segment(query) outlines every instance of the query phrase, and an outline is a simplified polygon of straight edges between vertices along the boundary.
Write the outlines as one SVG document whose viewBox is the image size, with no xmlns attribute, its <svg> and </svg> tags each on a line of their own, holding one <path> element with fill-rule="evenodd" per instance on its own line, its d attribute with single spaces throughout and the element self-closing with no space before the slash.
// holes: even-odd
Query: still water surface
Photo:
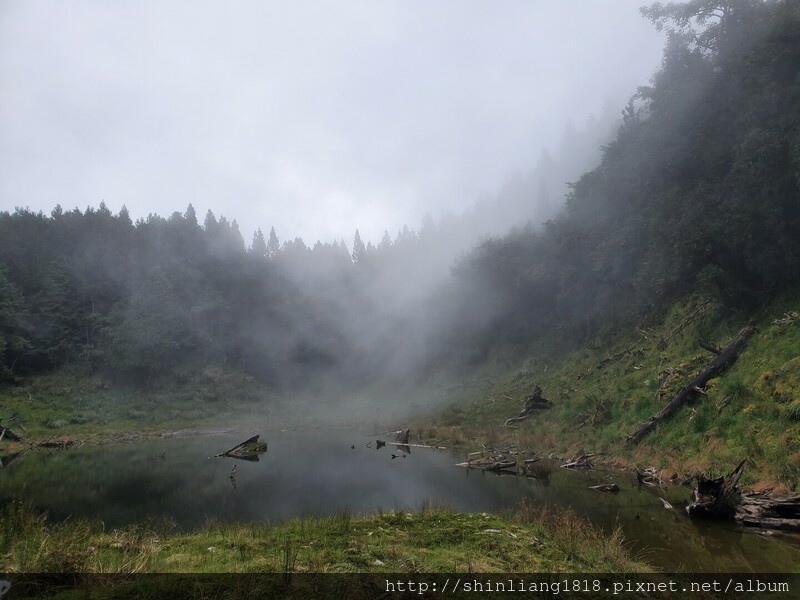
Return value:
<svg viewBox="0 0 800 600">
<path fill-rule="evenodd" d="M 70 450 L 28 452 L 0 471 L 0 503 L 14 497 L 24 498 L 57 520 L 73 517 L 99 518 L 109 527 L 117 527 L 152 517 L 169 519 L 185 530 L 199 529 L 210 518 L 226 521 L 263 521 L 275 523 L 300 515 L 328 515 L 343 509 L 358 513 L 418 508 L 422 502 L 444 503 L 460 511 L 491 512 L 514 507 L 524 500 L 569 507 L 607 530 L 621 525 L 632 550 L 649 562 L 668 570 L 734 572 L 797 571 L 800 566 L 800 538 L 783 535 L 765 535 L 728 525 L 690 521 L 682 509 L 690 490 L 678 487 L 665 490 L 638 487 L 630 474 L 616 474 L 613 479 L 623 490 L 618 494 L 603 494 L 588 487 L 608 480 L 603 472 L 574 472 L 555 467 L 542 479 L 502 476 L 453 466 L 464 458 L 451 452 L 414 448 L 406 458 L 391 445 L 377 450 L 375 440 L 357 433 L 288 431 L 268 434 L 269 451 L 256 462 L 211 457 L 240 442 L 245 436 L 211 436 L 149 440 L 130 444 L 84 447 Z M 674 504 L 674 510 L 665 510 L 659 496 Z M 235 486 L 229 478 L 235 464 Z"/>
</svg>

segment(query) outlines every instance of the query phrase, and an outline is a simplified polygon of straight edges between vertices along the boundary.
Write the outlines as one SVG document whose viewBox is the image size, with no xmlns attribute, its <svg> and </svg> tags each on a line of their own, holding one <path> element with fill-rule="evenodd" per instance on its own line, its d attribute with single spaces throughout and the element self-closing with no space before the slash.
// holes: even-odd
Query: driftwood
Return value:
<svg viewBox="0 0 800 600">
<path fill-rule="evenodd" d="M 592 486 L 590 488 L 601 492 L 608 493 L 618 493 L 620 490 L 619 486 L 615 483 L 609 484 L 603 484 Z"/>
<path fill-rule="evenodd" d="M 794 531 L 800 531 L 800 494 L 780 497 L 770 495 L 763 493 L 744 493 L 741 497 L 741 503 L 737 507 L 734 517 L 736 521 L 748 526 L 754 526 L 769 529 L 774 529 Z"/>
<path fill-rule="evenodd" d="M 737 506 L 741 501 L 738 482 L 743 472 L 746 461 L 744 458 L 739 464 L 729 475 L 711 480 L 702 475 L 698 475 L 697 482 L 694 492 L 694 500 L 686 508 L 688 514 L 693 517 L 733 518 Z"/>
<path fill-rule="evenodd" d="M 483 470 L 492 471 L 501 471 L 511 469 L 516 469 L 517 465 L 516 461 L 495 461 L 483 467 Z"/>
<path fill-rule="evenodd" d="M 34 447 L 38 448 L 55 449 L 62 450 L 70 448 L 77 445 L 83 442 L 77 442 L 74 440 L 51 440 L 53 439 L 42 442 L 38 442 L 31 444 Z"/>
<path fill-rule="evenodd" d="M 410 454 L 411 452 L 410 448 L 412 444 L 409 444 L 410 434 L 410 429 L 404 429 L 395 432 L 395 440 L 393 443 L 398 451 L 399 450 L 405 454 Z M 378 439 L 376 441 L 376 450 L 386 446 L 388 442 Z M 433 447 L 426 445 L 418 445 L 414 444 L 412 446 L 423 447 Z M 394 459 L 396 456 L 392 455 Z"/>
<path fill-rule="evenodd" d="M 662 486 L 663 481 L 658 471 L 655 467 L 646 468 L 643 473 L 636 469 L 635 473 L 638 485 L 656 486 Z"/>
<path fill-rule="evenodd" d="M 16 433 L 12 430 L 4 426 L 0 425 L 0 441 L 7 439 L 13 441 L 21 442 L 22 438 Z"/>
<path fill-rule="evenodd" d="M 402 452 L 404 457 L 411 452 L 409 443 L 410 433 L 410 429 L 404 429 L 397 432 L 395 439 L 396 448 Z"/>
<path fill-rule="evenodd" d="M 749 326 L 742 329 L 726 348 L 720 351 L 713 361 L 675 395 L 664 407 L 660 412 L 650 418 L 628 437 L 628 443 L 635 444 L 656 427 L 658 423 L 672 415 L 680 407 L 694 394 L 703 388 L 707 382 L 733 363 L 737 358 L 747 341 L 755 332 L 755 327 Z"/>
<path fill-rule="evenodd" d="M 538 461 L 538 457 L 520 460 L 517 457 L 526 453 L 511 446 L 504 449 L 488 449 L 467 454 L 467 458 L 466 462 L 459 463 L 455 466 L 493 472 L 499 474 L 527 474 L 526 467 Z"/>
<path fill-rule="evenodd" d="M 259 435 L 256 435 L 226 451 L 214 456 L 217 457 L 227 457 L 234 458 L 256 462 L 259 461 L 259 455 L 267 451 L 267 442 L 259 442 Z"/>
<path fill-rule="evenodd" d="M 397 444 L 404 445 L 408 445 L 410 436 L 410 429 L 404 429 L 396 432 L 395 443 Z"/>
<path fill-rule="evenodd" d="M 746 460 L 742 460 L 737 467 L 729 475 L 711 480 L 701 475 L 697 475 L 697 485 L 694 492 L 694 501 L 686 508 L 691 517 L 706 517 L 733 520 L 747 526 L 792 531 L 800 531 L 800 494 L 785 496 L 774 496 L 766 492 L 741 492 L 738 487 L 738 482 L 743 472 Z"/>
<path fill-rule="evenodd" d="M 470 460 L 456 464 L 456 466 L 465 468 L 491 472 L 496 475 L 522 476 L 546 482 L 548 483 L 552 469 L 546 465 L 542 465 L 538 464 L 539 458 L 526 459 L 522 461 L 502 460 L 498 460 L 490 458 L 481 458 L 483 459 Z"/>
<path fill-rule="evenodd" d="M 593 453 L 587 454 L 581 453 L 573 457 L 568 461 L 560 466 L 563 468 L 578 469 L 590 469 L 595 468 L 591 462 L 590 459 L 602 453 Z"/>
<path fill-rule="evenodd" d="M 542 391 L 540 387 L 536 386 L 533 393 L 528 395 L 524 401 L 522 409 L 517 417 L 510 418 L 505 421 L 504 425 L 508 426 L 512 424 L 523 420 L 537 410 L 543 410 L 551 408 L 552 403 L 542 397 Z"/>
</svg>

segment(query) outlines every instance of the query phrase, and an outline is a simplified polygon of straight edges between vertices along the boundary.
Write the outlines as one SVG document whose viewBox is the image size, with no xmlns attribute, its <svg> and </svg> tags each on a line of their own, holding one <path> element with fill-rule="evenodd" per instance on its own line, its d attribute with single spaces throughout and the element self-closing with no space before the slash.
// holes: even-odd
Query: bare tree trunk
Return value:
<svg viewBox="0 0 800 600">
<path fill-rule="evenodd" d="M 689 515 L 693 517 L 705 517 L 730 518 L 734 516 L 737 506 L 740 502 L 738 482 L 743 472 L 746 461 L 744 458 L 729 475 L 712 480 L 709 480 L 702 476 L 698 477 L 697 485 L 694 491 L 694 500 L 686 509 Z"/>
</svg>

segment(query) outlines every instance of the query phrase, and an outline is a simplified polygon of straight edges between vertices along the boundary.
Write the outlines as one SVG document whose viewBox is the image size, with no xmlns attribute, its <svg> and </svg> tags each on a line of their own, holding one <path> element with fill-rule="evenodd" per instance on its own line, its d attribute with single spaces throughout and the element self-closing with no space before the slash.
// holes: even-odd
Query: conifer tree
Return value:
<svg viewBox="0 0 800 600">
<path fill-rule="evenodd" d="M 266 256 L 271 259 L 276 258 L 280 251 L 280 242 L 274 227 L 271 227 L 268 240 L 266 246 Z"/>
<path fill-rule="evenodd" d="M 250 249 L 250 254 L 260 257 L 267 257 L 268 249 L 264 234 L 260 228 L 255 232 L 253 239 Z"/>
<path fill-rule="evenodd" d="M 363 261 L 366 255 L 366 248 L 362 240 L 358 229 L 356 229 L 354 237 L 353 246 L 352 256 L 353 262 L 357 264 Z"/>
</svg>

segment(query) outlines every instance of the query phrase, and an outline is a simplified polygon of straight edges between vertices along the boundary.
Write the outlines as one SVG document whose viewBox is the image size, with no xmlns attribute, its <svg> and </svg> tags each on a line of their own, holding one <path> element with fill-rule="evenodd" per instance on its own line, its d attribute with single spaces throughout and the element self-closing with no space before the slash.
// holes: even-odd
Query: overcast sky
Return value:
<svg viewBox="0 0 800 600">
<path fill-rule="evenodd" d="M 577 127 L 609 99 L 622 105 L 638 85 L 646 84 L 660 62 L 663 39 L 637 12 L 642 0 L 485 0 L 185 1 L 1 0 L 0 5 L 0 211 L 25 206 L 48 213 L 58 202 L 66 209 L 105 202 L 114 213 L 125 203 L 135 219 L 153 212 L 166 216 L 193 203 L 201 219 L 208 209 L 238 221 L 248 243 L 255 228 L 274 226 L 282 240 L 301 235 L 306 242 L 344 238 L 349 242 L 357 226 L 367 239 L 378 240 L 384 227 L 394 233 L 404 222 L 415 228 L 427 211 L 435 218 L 444 210 L 460 211 L 484 192 L 495 192 L 511 170 L 528 170 L 545 146 L 553 151 L 570 118 Z"/>
</svg>

